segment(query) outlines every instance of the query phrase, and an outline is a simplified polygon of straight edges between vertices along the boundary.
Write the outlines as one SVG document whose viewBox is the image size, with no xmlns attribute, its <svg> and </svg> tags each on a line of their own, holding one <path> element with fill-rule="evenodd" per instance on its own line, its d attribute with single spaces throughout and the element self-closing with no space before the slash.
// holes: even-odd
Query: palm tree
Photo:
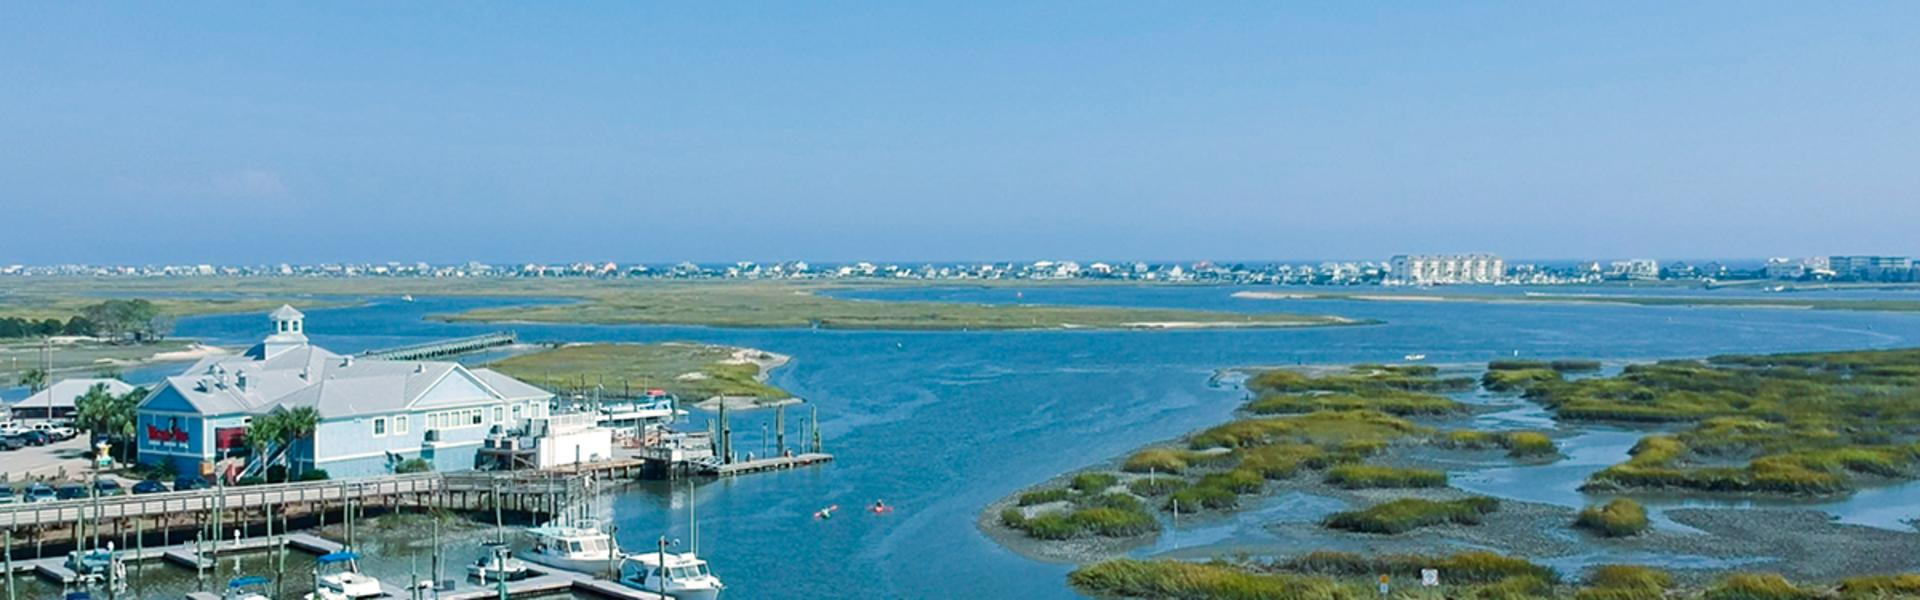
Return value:
<svg viewBox="0 0 1920 600">
<path fill-rule="evenodd" d="M 269 451 L 276 444 L 284 441 L 284 413 L 274 412 L 268 414 L 255 417 L 245 433 L 244 442 L 254 450 L 254 461 L 266 461 L 269 457 Z M 267 465 L 262 464 L 262 477 Z"/>
<path fill-rule="evenodd" d="M 144 396 L 146 390 L 137 388 L 124 395 L 113 395 L 104 384 L 96 384 L 75 401 L 74 422 L 91 434 L 113 440 L 122 457 L 127 456 L 136 430 L 136 411 L 139 400 Z"/>
<path fill-rule="evenodd" d="M 282 439 L 291 449 L 301 440 L 311 439 L 316 432 L 320 416 L 315 408 L 308 406 L 302 406 L 288 409 L 281 413 L 281 421 L 280 426 Z M 298 479 L 298 474 L 290 474 L 291 478 Z M 299 465 L 295 463 L 296 471 Z"/>
</svg>

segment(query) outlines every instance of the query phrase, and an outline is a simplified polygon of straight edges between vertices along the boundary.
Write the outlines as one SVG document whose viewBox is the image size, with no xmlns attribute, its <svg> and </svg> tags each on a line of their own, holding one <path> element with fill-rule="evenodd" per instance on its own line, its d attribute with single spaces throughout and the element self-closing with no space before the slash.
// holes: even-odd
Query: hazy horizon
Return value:
<svg viewBox="0 0 1920 600">
<path fill-rule="evenodd" d="M 1579 5 L 986 3 L 931 8 L 891 4 L 567 5 L 368 4 L 280 5 L 17 4 L 0 7 L 0 204 L 0 263 L 251 264 L 339 262 L 810 261 L 970 262 L 1027 259 L 1179 260 L 1307 256 L 1378 260 L 1400 253 L 1494 252 L 1516 260 L 1918 254 L 1920 73 L 1919 5 L 1765 3 Z"/>
</svg>

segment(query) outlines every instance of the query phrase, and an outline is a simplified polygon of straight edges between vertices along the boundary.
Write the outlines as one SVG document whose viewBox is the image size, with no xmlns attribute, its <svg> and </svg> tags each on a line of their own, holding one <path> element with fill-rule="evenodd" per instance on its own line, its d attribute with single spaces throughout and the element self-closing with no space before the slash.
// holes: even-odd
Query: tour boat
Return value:
<svg viewBox="0 0 1920 600">
<path fill-rule="evenodd" d="M 626 556 L 621 569 L 620 580 L 622 584 L 638 589 L 663 594 L 677 600 L 716 600 L 724 586 L 710 571 L 707 562 L 690 552 L 678 554 L 666 552 L 664 540 L 659 552 L 633 554 Z"/>
<path fill-rule="evenodd" d="M 229 581 L 228 586 L 222 597 L 222 600 L 271 600 L 265 591 L 270 582 L 267 578 L 259 576 L 247 576 L 233 579 Z"/>
<path fill-rule="evenodd" d="M 483 583 L 491 583 L 501 581 L 516 581 L 533 575 L 525 561 L 513 557 L 505 544 L 488 544 L 488 553 L 467 567 L 469 576 Z"/>
<path fill-rule="evenodd" d="M 617 550 L 611 536 L 598 528 L 596 523 L 590 521 L 580 524 L 585 526 L 564 526 L 550 525 L 526 530 L 533 539 L 533 548 L 521 552 L 521 557 L 528 561 L 570 570 L 591 573 L 606 569 L 617 557 Z"/>
<path fill-rule="evenodd" d="M 602 404 L 597 421 L 606 424 L 620 425 L 636 423 L 652 423 L 674 421 L 687 414 L 684 410 L 677 409 L 676 397 L 661 390 L 651 390 L 644 397 L 626 401 L 610 401 Z"/>
<path fill-rule="evenodd" d="M 360 572 L 357 566 L 358 553 L 349 551 L 331 553 L 318 557 L 316 570 L 319 574 L 316 579 L 316 590 L 307 596 L 308 600 L 348 600 L 381 596 L 385 593 L 377 579 Z"/>
</svg>

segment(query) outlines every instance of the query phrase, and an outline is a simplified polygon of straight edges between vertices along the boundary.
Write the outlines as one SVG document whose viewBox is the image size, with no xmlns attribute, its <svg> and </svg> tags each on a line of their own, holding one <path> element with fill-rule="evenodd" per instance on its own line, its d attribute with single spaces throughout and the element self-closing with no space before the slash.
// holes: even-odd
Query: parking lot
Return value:
<svg viewBox="0 0 1920 600">
<path fill-rule="evenodd" d="M 7 481 L 17 482 L 33 478 L 58 478 L 75 480 L 82 479 L 90 472 L 90 461 L 91 452 L 85 435 L 57 442 L 44 446 L 32 446 L 10 451 L 0 451 L 0 473 L 4 473 Z"/>
</svg>

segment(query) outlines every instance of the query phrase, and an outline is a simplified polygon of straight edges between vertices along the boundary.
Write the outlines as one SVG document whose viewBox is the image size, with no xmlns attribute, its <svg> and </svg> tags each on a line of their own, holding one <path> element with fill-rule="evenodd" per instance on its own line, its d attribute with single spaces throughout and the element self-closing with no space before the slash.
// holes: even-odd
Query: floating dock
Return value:
<svg viewBox="0 0 1920 600">
<path fill-rule="evenodd" d="M 829 462 L 833 460 L 833 455 L 824 453 L 804 453 L 791 456 L 779 456 L 722 464 L 710 468 L 701 474 L 719 477 L 725 477 L 759 472 L 790 469 Z"/>
</svg>

